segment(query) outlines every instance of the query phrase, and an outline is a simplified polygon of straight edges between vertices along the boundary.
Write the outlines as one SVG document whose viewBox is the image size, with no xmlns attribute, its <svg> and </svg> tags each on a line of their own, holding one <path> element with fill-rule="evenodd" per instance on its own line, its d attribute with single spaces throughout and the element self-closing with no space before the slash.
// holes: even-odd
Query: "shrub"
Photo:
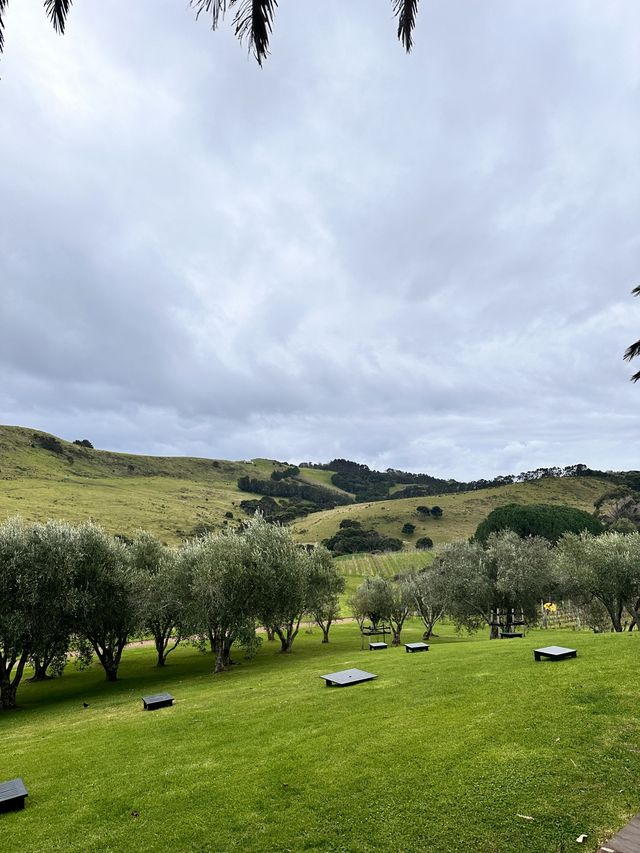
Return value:
<svg viewBox="0 0 640 853">
<path fill-rule="evenodd" d="M 416 549 L 423 550 L 429 550 L 433 548 L 433 540 L 429 537 L 421 537 L 416 541 L 415 545 Z"/>
<path fill-rule="evenodd" d="M 50 435 L 34 433 L 33 435 L 34 443 L 41 448 L 60 455 L 64 454 L 64 448 L 60 441 L 56 438 Z"/>
<path fill-rule="evenodd" d="M 412 535 L 415 531 L 416 528 L 415 525 L 409 522 L 407 522 L 403 525 L 401 533 L 408 535 Z"/>
<path fill-rule="evenodd" d="M 77 439 L 73 441 L 73 444 L 82 447 L 89 449 L 94 449 L 94 447 L 92 443 L 87 439 L 77 440 Z"/>
<path fill-rule="evenodd" d="M 539 536 L 555 543 L 566 532 L 580 533 L 584 531 L 595 534 L 603 533 L 604 528 L 601 522 L 592 515 L 582 510 L 567 506 L 535 504 L 525 505 L 509 504 L 494 509 L 478 527 L 473 538 L 478 541 L 485 543 L 490 533 L 508 529 L 512 530 L 521 537 Z"/>
</svg>

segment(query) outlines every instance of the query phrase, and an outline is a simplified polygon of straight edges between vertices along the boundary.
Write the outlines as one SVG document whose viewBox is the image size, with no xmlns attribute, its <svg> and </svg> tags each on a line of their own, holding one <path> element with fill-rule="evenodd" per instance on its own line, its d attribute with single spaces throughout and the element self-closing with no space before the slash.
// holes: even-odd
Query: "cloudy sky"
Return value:
<svg viewBox="0 0 640 853">
<path fill-rule="evenodd" d="M 40 428 L 70 439 L 89 437 L 97 447 L 144 453 L 323 461 L 339 454 L 381 468 L 392 466 L 464 479 L 580 461 L 599 468 L 639 468 L 637 442 L 640 388 L 627 381 L 633 369 L 620 360 L 625 347 L 640 336 L 640 304 L 629 292 L 640 280 L 640 5 L 636 0 L 421 0 L 414 52 L 407 57 L 396 40 L 390 2 L 383 0 L 280 0 L 269 58 L 262 71 L 233 37 L 229 21 L 215 34 L 188 9 L 187 0 L 76 0 L 64 38 L 51 31 L 40 0 L 9 3 L 0 87 L 0 422 Z"/>
</svg>

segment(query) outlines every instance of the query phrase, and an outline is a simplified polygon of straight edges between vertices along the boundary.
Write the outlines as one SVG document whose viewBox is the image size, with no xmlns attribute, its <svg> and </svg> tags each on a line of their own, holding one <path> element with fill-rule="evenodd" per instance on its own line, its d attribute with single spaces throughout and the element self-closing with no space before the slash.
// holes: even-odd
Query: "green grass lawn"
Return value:
<svg viewBox="0 0 640 853">
<path fill-rule="evenodd" d="M 38 851 L 284 851 L 413 851 L 531 853 L 579 849 L 590 851 L 640 809 L 638 683 L 640 672 L 640 635 L 597 635 L 568 632 L 530 632 L 524 640 L 503 641 L 457 638 L 447 627 L 428 653 L 409 655 L 399 648 L 373 653 L 361 650 L 357 628 L 353 624 L 336 626 L 329 646 L 320 644 L 321 632 L 301 633 L 290 656 L 282 656 L 266 641 L 256 658 L 221 676 L 211 677 L 212 659 L 189 648 L 176 652 L 165 672 L 154 669 L 152 648 L 132 648 L 126 652 L 119 683 L 110 686 L 97 667 L 81 673 L 70 667 L 62 679 L 43 685 L 24 684 L 17 697 L 23 709 L 0 716 L 0 779 L 22 776 L 30 792 L 25 811 L 1 816 L 3 853 Z M 318 675 L 347 667 L 370 669 L 380 676 L 375 682 L 344 689 L 326 689 Z M 532 648 L 549 642 L 576 646 L 579 658 L 557 663 L 533 663 Z M 141 694 L 168 688 L 177 697 L 175 707 L 151 713 L 141 711 Z M 417 622 L 405 633 L 407 641 L 421 637 Z M 587 843 L 576 848 L 575 837 L 587 832 Z"/>
</svg>

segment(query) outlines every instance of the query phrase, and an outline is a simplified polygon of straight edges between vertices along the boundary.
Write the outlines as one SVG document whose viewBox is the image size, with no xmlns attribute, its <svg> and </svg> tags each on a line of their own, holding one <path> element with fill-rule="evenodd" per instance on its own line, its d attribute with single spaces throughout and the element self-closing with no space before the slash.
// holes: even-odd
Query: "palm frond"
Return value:
<svg viewBox="0 0 640 853">
<path fill-rule="evenodd" d="M 413 44 L 413 31 L 415 27 L 419 0 L 393 0 L 393 10 L 394 14 L 398 19 L 398 26 L 397 35 L 407 52 L 411 51 Z"/>
<path fill-rule="evenodd" d="M 191 7 L 195 9 L 197 19 L 204 12 L 210 15 L 212 20 L 212 29 L 217 29 L 220 17 L 224 17 L 227 5 L 227 0 L 190 0 Z"/>
<path fill-rule="evenodd" d="M 1 54 L 4 46 L 4 13 L 6 10 L 8 4 L 8 0 L 0 0 L 0 52 Z"/>
<path fill-rule="evenodd" d="M 262 66 L 263 60 L 268 56 L 269 39 L 272 31 L 273 17 L 277 4 L 277 0 L 230 0 L 230 6 L 234 6 L 241 1 L 241 5 L 234 18 L 235 34 L 242 41 L 247 39 L 249 51 L 253 53 L 259 65 Z"/>
<path fill-rule="evenodd" d="M 634 343 L 627 348 L 623 357 L 624 361 L 630 361 L 637 357 L 640 353 L 640 340 Z"/>
<path fill-rule="evenodd" d="M 640 339 L 628 347 L 624 354 L 623 359 L 629 362 L 640 355 Z M 631 377 L 631 379 L 634 383 L 640 380 L 640 370 Z M 640 295 L 640 284 L 631 291 L 633 295 Z"/>
<path fill-rule="evenodd" d="M 72 0 L 45 0 L 44 4 L 46 13 L 53 25 L 56 32 L 64 34 L 67 16 L 72 4 Z"/>
</svg>

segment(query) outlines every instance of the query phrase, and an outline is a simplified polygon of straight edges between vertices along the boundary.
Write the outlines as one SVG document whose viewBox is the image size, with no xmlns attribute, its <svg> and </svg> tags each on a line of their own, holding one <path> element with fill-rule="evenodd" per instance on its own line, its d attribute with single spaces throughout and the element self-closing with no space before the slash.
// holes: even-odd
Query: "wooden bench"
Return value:
<svg viewBox="0 0 640 853">
<path fill-rule="evenodd" d="M 337 686 L 342 687 L 364 682 L 377 678 L 377 675 L 358 669 L 349 669 L 321 676 L 325 681 L 327 687 Z"/>
<path fill-rule="evenodd" d="M 144 710 L 156 710 L 165 707 L 172 706 L 174 699 L 172 695 L 166 692 L 156 694 L 142 697 Z"/>
<path fill-rule="evenodd" d="M 369 650 L 378 650 L 387 649 L 389 645 L 385 642 L 371 642 L 367 645 L 369 645 Z"/>
<path fill-rule="evenodd" d="M 420 652 L 429 650 L 429 644 L 422 642 L 417 642 L 413 643 L 404 643 L 407 654 L 408 653 Z"/>
<path fill-rule="evenodd" d="M 534 657 L 535 661 L 541 661 L 542 658 L 545 657 L 551 660 L 560 660 L 577 657 L 577 650 L 556 646 L 550 646 L 534 650 Z"/>
<path fill-rule="evenodd" d="M 21 778 L 15 779 L 0 783 L 0 812 L 6 812 L 23 809 L 25 804 L 25 799 L 29 794 Z"/>
</svg>

